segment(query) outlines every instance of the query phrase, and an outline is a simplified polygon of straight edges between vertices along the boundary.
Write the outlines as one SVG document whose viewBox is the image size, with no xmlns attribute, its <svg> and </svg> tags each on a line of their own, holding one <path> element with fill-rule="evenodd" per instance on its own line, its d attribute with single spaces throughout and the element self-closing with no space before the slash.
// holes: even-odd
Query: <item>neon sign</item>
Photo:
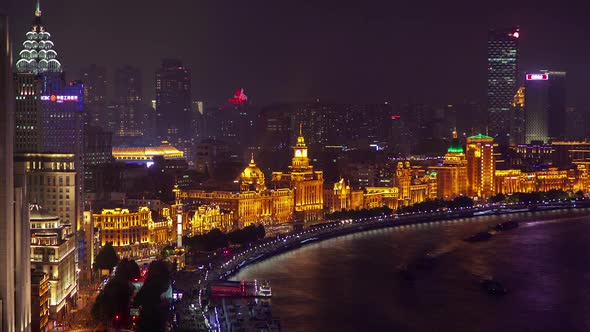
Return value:
<svg viewBox="0 0 590 332">
<path fill-rule="evenodd" d="M 548 80 L 548 74 L 526 74 L 526 80 Z"/>
<path fill-rule="evenodd" d="M 79 101 L 79 97 L 74 95 L 70 96 L 66 95 L 50 95 L 48 96 L 42 96 L 39 98 L 43 101 L 58 102 L 75 102 Z"/>
<path fill-rule="evenodd" d="M 236 89 L 234 93 L 234 97 L 229 99 L 228 102 L 231 104 L 242 104 L 247 102 L 248 100 L 247 96 L 245 95 L 243 87 L 239 89 Z"/>
</svg>

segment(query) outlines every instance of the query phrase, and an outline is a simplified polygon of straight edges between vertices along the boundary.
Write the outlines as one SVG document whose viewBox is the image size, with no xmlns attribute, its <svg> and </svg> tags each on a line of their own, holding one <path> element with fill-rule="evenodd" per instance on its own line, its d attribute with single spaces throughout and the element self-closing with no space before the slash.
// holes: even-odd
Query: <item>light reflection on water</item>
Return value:
<svg viewBox="0 0 590 332">
<path fill-rule="evenodd" d="M 285 331 L 555 331 L 590 331 L 590 211 L 550 211 L 539 213 L 523 213 L 507 216 L 489 216 L 357 233 L 309 245 L 297 250 L 280 255 L 243 269 L 234 279 L 257 279 L 270 280 L 273 290 L 273 313 L 280 317 Z M 466 243 L 462 239 L 497 223 L 513 219 L 520 222 L 520 228 L 496 235 L 489 241 L 478 243 Z M 432 268 L 416 269 L 414 283 L 400 279 L 399 269 L 429 254 L 435 257 Z M 509 294 L 501 298 L 491 296 L 480 289 L 479 279 L 491 276 L 497 277 L 509 290 Z"/>
</svg>

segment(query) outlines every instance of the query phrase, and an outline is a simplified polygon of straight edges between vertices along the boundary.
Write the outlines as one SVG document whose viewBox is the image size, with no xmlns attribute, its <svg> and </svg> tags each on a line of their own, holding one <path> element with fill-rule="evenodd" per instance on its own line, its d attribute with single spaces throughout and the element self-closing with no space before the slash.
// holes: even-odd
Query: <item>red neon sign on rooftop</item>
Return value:
<svg viewBox="0 0 590 332">
<path fill-rule="evenodd" d="M 231 104 L 242 104 L 247 102 L 248 100 L 247 96 L 245 95 L 243 87 L 238 89 L 236 89 L 234 93 L 234 97 L 229 99 L 228 102 Z"/>
<path fill-rule="evenodd" d="M 526 74 L 526 80 L 548 80 L 550 75 L 542 73 L 540 74 Z"/>
</svg>

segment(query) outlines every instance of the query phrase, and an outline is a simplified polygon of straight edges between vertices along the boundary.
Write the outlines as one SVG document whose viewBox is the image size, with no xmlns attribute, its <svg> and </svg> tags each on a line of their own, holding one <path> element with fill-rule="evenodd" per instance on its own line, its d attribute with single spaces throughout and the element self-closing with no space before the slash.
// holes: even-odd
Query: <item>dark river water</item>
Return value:
<svg viewBox="0 0 590 332">
<path fill-rule="evenodd" d="M 590 210 L 512 214 L 508 216 L 486 216 L 429 225 L 420 225 L 371 231 L 341 237 L 309 245 L 297 250 L 274 257 L 243 269 L 234 279 L 249 279 L 270 280 L 273 292 L 272 305 L 274 315 L 279 317 L 284 331 L 590 331 Z M 520 220 L 520 228 L 498 234 L 487 242 L 469 243 L 461 240 L 467 236 L 487 229 L 487 226 L 508 220 Z M 416 270 L 414 282 L 404 280 L 399 273 L 400 266 L 418 261 L 429 252 L 436 257 L 432 266 Z M 480 279 L 492 275 L 510 291 L 500 298 L 484 292 L 479 283 Z"/>
</svg>

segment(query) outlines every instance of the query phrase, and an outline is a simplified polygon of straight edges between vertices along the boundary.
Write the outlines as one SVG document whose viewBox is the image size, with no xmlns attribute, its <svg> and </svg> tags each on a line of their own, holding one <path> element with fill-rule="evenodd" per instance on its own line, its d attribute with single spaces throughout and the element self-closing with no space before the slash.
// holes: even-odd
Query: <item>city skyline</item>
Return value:
<svg viewBox="0 0 590 332">
<path fill-rule="evenodd" d="M 92 328 L 141 331 L 326 330 L 457 330 L 471 325 L 480 330 L 588 330 L 582 291 L 589 264 L 580 264 L 590 250 L 589 212 L 590 200 L 590 106 L 584 92 L 590 73 L 590 51 L 582 34 L 590 25 L 575 7 L 552 8 L 546 4 L 454 3 L 425 2 L 418 4 L 324 2 L 282 3 L 213 3 L 179 0 L 165 5 L 154 0 L 96 3 L 61 0 L 10 0 L 0 5 L 0 148 L 5 153 L 0 165 L 0 263 L 7 267 L 0 274 L 0 331 L 46 331 Z M 280 267 L 280 253 L 299 255 L 303 246 L 335 237 L 302 268 Z M 248 265 L 277 264 L 272 272 L 244 277 Z M 485 301 L 486 296 L 505 296 L 503 301 Z M 526 307 L 530 318 L 524 319 L 518 308 Z M 341 247 L 361 239 L 363 244 Z M 438 316 L 424 321 L 424 313 Z M 20 18 L 28 12 L 28 25 Z"/>
<path fill-rule="evenodd" d="M 93 63 L 106 66 L 109 70 L 109 81 L 113 81 L 115 68 L 126 64 L 137 65 L 143 73 L 143 89 L 147 100 L 154 97 L 154 72 L 163 58 L 178 57 L 193 71 L 193 98 L 215 104 L 226 102 L 236 88 L 244 87 L 253 104 L 261 105 L 281 101 L 308 101 L 318 99 L 329 102 L 374 103 L 387 101 L 398 104 L 410 102 L 453 103 L 467 99 L 485 102 L 485 37 L 489 29 L 519 26 L 522 36 L 519 74 L 542 69 L 568 71 L 569 106 L 585 106 L 583 86 L 590 75 L 590 69 L 582 60 L 590 55 L 590 49 L 578 43 L 587 24 L 575 6 L 567 8 L 553 8 L 546 2 L 536 2 L 535 7 L 525 4 L 491 3 L 487 6 L 464 3 L 443 6 L 433 2 L 419 5 L 405 4 L 399 7 L 384 2 L 362 5 L 358 9 L 345 2 L 289 5 L 254 2 L 246 6 L 235 3 L 217 4 L 200 4 L 184 1 L 173 7 L 154 1 L 115 3 L 79 3 L 62 0 L 42 3 L 42 10 L 48 13 L 44 19 L 58 45 L 69 79 L 76 79 L 81 68 Z M 33 2 L 11 0 L 3 6 L 13 18 L 13 32 L 28 29 Z M 91 44 L 81 47 L 79 40 L 93 40 Z M 182 31 L 189 31 L 191 43 L 182 42 L 188 37 Z M 109 17 L 109 25 L 101 24 L 102 17 Z M 101 29 L 88 29 L 83 27 L 99 25 Z"/>
</svg>

